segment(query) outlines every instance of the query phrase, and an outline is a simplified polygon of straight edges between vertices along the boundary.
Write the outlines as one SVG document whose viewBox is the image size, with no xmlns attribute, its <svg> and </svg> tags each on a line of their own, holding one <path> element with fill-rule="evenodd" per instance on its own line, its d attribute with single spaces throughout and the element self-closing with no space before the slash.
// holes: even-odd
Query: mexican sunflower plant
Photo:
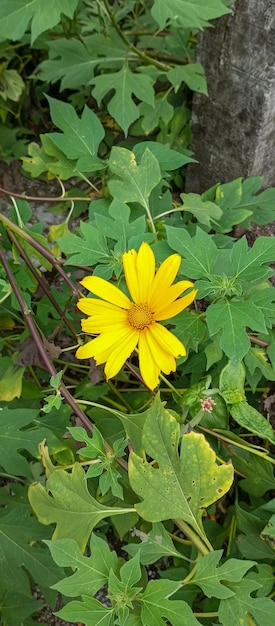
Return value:
<svg viewBox="0 0 275 626">
<path fill-rule="evenodd" d="M 182 342 L 166 328 L 157 322 L 171 318 L 183 311 L 194 300 L 196 293 L 192 282 L 185 280 L 172 284 L 179 269 L 181 258 L 178 254 L 171 255 L 162 263 L 157 271 L 153 251 L 147 243 L 143 242 L 137 252 L 133 249 L 123 254 L 122 260 L 129 297 L 114 285 L 97 276 L 89 276 L 80 281 L 82 285 L 98 298 L 81 298 L 78 303 L 78 308 L 90 317 L 82 320 L 82 328 L 84 332 L 98 336 L 79 347 L 76 353 L 77 358 L 94 358 L 97 365 L 105 363 L 105 372 L 107 380 L 116 375 L 133 351 L 137 348 L 138 352 L 140 371 L 146 385 L 153 390 L 158 384 L 161 371 L 167 374 L 176 370 L 176 358 L 187 354 Z M 188 290 L 187 294 L 180 298 L 180 295 Z"/>
</svg>

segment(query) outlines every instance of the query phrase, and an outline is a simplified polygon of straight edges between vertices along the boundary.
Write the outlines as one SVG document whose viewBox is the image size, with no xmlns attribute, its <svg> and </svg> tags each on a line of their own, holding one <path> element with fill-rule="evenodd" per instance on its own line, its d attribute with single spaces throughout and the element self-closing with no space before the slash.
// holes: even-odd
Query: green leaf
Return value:
<svg viewBox="0 0 275 626">
<path fill-rule="evenodd" d="M 98 33 L 85 37 L 82 32 L 81 41 L 77 39 L 59 39 L 47 42 L 49 49 L 49 59 L 43 61 L 40 65 L 39 77 L 42 81 L 51 82 L 55 82 L 61 79 L 61 90 L 68 89 L 78 89 L 90 85 L 96 68 L 121 67 L 127 55 L 128 61 L 137 60 L 137 55 L 129 51 L 124 43 L 114 29 L 108 27 L 108 33 L 104 34 Z"/>
<path fill-rule="evenodd" d="M 2 624 L 10 626 L 18 626 L 18 624 L 26 624 L 25 619 L 35 612 L 39 611 L 44 606 L 32 597 L 13 590 L 4 593 L 2 597 L 0 592 L 1 616 Z"/>
<path fill-rule="evenodd" d="M 139 109 L 140 115 L 142 118 L 141 124 L 144 131 L 145 135 L 149 135 L 153 130 L 159 126 L 161 121 L 167 126 L 173 117 L 174 113 L 174 109 L 172 105 L 167 101 L 168 91 L 163 94 L 161 93 L 156 96 L 154 101 L 154 105 L 149 104 L 145 102 L 141 102 L 138 107 Z"/>
<path fill-rule="evenodd" d="M 169 597 L 177 591 L 179 587 L 179 583 L 171 580 L 151 580 L 148 584 L 144 593 L 141 598 L 142 604 L 141 618 L 143 624 L 154 626 L 161 626 L 167 624 L 167 619 L 174 626 L 199 626 L 200 624 L 195 617 L 190 607 L 186 602 L 179 600 L 169 600 Z"/>
<path fill-rule="evenodd" d="M 247 326 L 253 330 L 266 333 L 266 328 L 263 313 L 258 309 L 252 308 L 249 301 L 225 300 L 216 303 L 212 303 L 207 309 L 206 314 L 206 320 L 210 336 L 216 335 L 217 332 L 222 331 L 220 343 L 221 347 L 229 358 L 235 360 L 241 360 L 250 349 L 250 341 L 246 331 Z"/>
<path fill-rule="evenodd" d="M 152 524 L 152 529 L 148 534 L 136 528 L 132 529 L 132 534 L 137 536 L 142 542 L 138 544 L 132 543 L 124 546 L 124 550 L 133 557 L 139 550 L 140 554 L 140 562 L 145 565 L 148 565 L 153 563 L 159 559 L 164 557 L 168 557 L 184 559 L 185 558 L 181 553 L 177 551 L 168 533 L 161 522 Z"/>
<path fill-rule="evenodd" d="M 52 523 L 56 523 L 56 528 L 53 534 L 53 539 L 74 538 L 83 550 L 93 529 L 96 524 L 106 517 L 120 514 L 124 514 L 134 509 L 107 507 L 100 504 L 89 494 L 84 471 L 80 465 L 76 463 L 73 467 L 71 474 L 63 470 L 56 470 L 50 476 L 47 482 L 47 490 L 37 483 L 30 486 L 29 491 L 29 500 L 38 518 L 41 523 L 47 525 Z M 52 497 L 47 493 L 51 491 Z"/>
<path fill-rule="evenodd" d="M 197 352 L 200 344 L 204 341 L 207 335 L 207 328 L 205 323 L 202 318 L 202 316 L 195 313 L 194 314 L 189 311 L 183 311 L 181 314 L 170 320 L 170 323 L 175 326 L 175 333 L 178 338 L 182 341 L 186 348 L 195 350 Z"/>
<path fill-rule="evenodd" d="M 189 88 L 189 89 L 203 94 L 208 96 L 207 84 L 205 74 L 203 67 L 200 63 L 189 63 L 188 65 L 182 66 L 177 66 L 167 72 L 167 77 L 169 81 L 173 86 L 176 94 L 182 83 L 185 83 Z"/>
<path fill-rule="evenodd" d="M 32 576 L 33 581 L 41 586 L 50 586 L 56 582 L 62 573 L 53 562 L 46 549 L 42 549 L 36 545 L 37 541 L 46 537 L 47 533 L 31 514 L 30 507 L 19 503 L 15 509 L 1 511 L 0 522 L 0 549 L 1 553 L 0 572 L 0 578 L 4 583 L 7 589 L 21 593 L 28 594 L 30 590 L 30 584 L 27 572 Z"/>
<path fill-rule="evenodd" d="M 267 189 L 259 193 L 260 190 L 264 181 L 263 177 L 252 177 L 243 181 L 242 188 L 242 194 L 238 203 L 238 209 L 249 210 L 250 214 L 243 222 L 243 227 L 246 229 L 251 229 L 252 223 L 261 224 L 266 224 L 273 221 L 275 218 L 275 187 Z"/>
<path fill-rule="evenodd" d="M 114 626 L 114 608 L 108 608 L 95 599 L 85 595 L 83 595 L 83 602 L 75 601 L 70 602 L 60 611 L 56 615 L 60 618 L 74 623 L 79 622 L 88 626 Z"/>
<path fill-rule="evenodd" d="M 60 21 L 61 13 L 72 19 L 76 8 L 78 4 L 78 0 L 50 0 L 45 4 L 44 0 L 31 0 L 26 3 L 26 0 L 2 0 L 1 5 L 0 30 L 0 39 L 20 40 L 31 22 L 31 44 L 43 32 L 54 27 Z"/>
<path fill-rule="evenodd" d="M 190 582 L 199 586 L 208 598 L 215 597 L 215 598 L 224 599 L 234 596 L 234 592 L 227 586 L 228 582 L 240 582 L 248 570 L 256 564 L 254 561 L 243 561 L 233 558 L 228 560 L 223 564 L 218 567 L 218 564 L 222 556 L 223 552 L 221 549 L 210 553 L 200 558 L 197 562 L 196 571 Z"/>
<path fill-rule="evenodd" d="M 34 409 L 10 409 L 6 407 L 1 409 L 0 436 L 0 463 L 5 471 L 13 475 L 32 477 L 30 465 L 25 457 L 20 454 L 18 450 L 27 450 L 38 455 L 38 443 L 50 432 L 45 429 L 35 430 L 26 430 L 26 426 L 32 423 L 38 415 L 38 410 Z"/>
<path fill-rule="evenodd" d="M 246 492 L 257 497 L 263 496 L 268 490 L 275 490 L 275 479 L 272 464 L 263 458 L 255 455 L 250 455 L 249 460 L 244 459 L 237 454 L 232 461 L 237 470 L 247 477 L 239 482 L 240 487 Z"/>
<path fill-rule="evenodd" d="M 72 575 L 61 580 L 52 587 L 68 597 L 76 597 L 87 594 L 94 595 L 103 586 L 107 583 L 109 575 L 110 569 L 116 569 L 117 557 L 114 551 L 111 552 L 105 540 L 92 533 L 90 545 L 91 556 L 89 557 L 82 555 L 78 545 L 75 540 L 71 538 L 52 541 L 45 541 L 49 548 L 53 559 L 58 566 L 72 568 L 74 573 Z"/>
<path fill-rule="evenodd" d="M 92 172 L 105 167 L 104 162 L 97 157 L 98 148 L 105 134 L 104 128 L 95 113 L 85 105 L 81 118 L 78 117 L 74 108 L 69 104 L 52 98 L 48 96 L 52 121 L 64 133 L 50 133 L 48 136 L 59 149 L 65 154 L 68 159 L 77 160 L 75 169 L 86 172 Z"/>
<path fill-rule="evenodd" d="M 257 564 L 256 566 L 257 570 L 257 574 L 255 571 L 248 574 L 247 577 L 259 582 L 261 586 L 256 593 L 257 597 L 263 597 L 271 593 L 274 585 L 274 577 L 273 570 L 272 566 L 265 564 Z"/>
<path fill-rule="evenodd" d="M 232 623 L 242 626 L 249 626 L 251 623 L 247 615 L 251 615 L 259 626 L 273 626 L 275 618 L 275 603 L 269 598 L 251 597 L 251 593 L 258 589 L 260 584 L 254 580 L 244 579 L 235 584 L 231 583 L 230 587 L 234 593 L 232 597 L 221 601 L 219 608 L 219 619 L 223 626 L 232 626 Z"/>
<path fill-rule="evenodd" d="M 145 217 L 141 216 L 133 221 L 129 222 L 130 214 L 130 208 L 125 203 L 120 201 L 120 199 L 116 198 L 111 203 L 108 211 L 112 219 L 104 215 L 95 212 L 94 214 L 95 224 L 99 232 L 106 237 L 120 242 L 121 247 L 123 251 L 127 251 L 127 243 L 130 238 L 135 235 L 142 234 L 146 231 L 146 224 Z"/>
<path fill-rule="evenodd" d="M 267 327 L 271 328 L 275 321 L 275 307 L 274 303 L 275 299 L 275 289 L 272 287 L 256 290 L 251 293 L 249 297 L 249 301 L 252 302 L 255 306 L 261 310 L 264 316 L 266 323 Z"/>
<path fill-rule="evenodd" d="M 187 522 L 201 535 L 201 527 L 202 509 L 210 505 L 227 492 L 233 480 L 233 470 L 231 465 L 216 466 L 215 455 L 203 435 L 192 432 L 182 437 L 180 456 L 178 450 L 180 428 L 178 423 L 163 407 L 157 397 L 149 412 L 143 431 L 143 444 L 145 452 L 157 462 L 157 468 L 132 452 L 129 458 L 129 478 L 132 489 L 144 500 L 136 505 L 137 512 L 147 521 L 156 522 L 172 518 L 180 518 Z"/>
<path fill-rule="evenodd" d="M 202 0 L 174 0 L 170 3 L 167 3 L 166 0 L 155 0 L 152 9 L 152 14 L 162 30 L 164 28 L 167 22 L 174 23 L 184 28 L 191 28 L 200 29 L 208 25 L 209 20 L 215 19 L 232 11 L 220 0 L 207 0 L 207 4 Z"/>
<path fill-rule="evenodd" d="M 137 202 L 147 210 L 149 206 L 149 199 L 151 191 L 157 186 L 161 179 L 161 173 L 158 161 L 148 148 L 143 153 L 139 166 L 137 163 L 134 153 L 124 148 L 114 147 L 111 152 L 109 164 L 110 169 L 118 178 L 111 179 L 108 184 L 111 195 L 123 202 Z"/>
<path fill-rule="evenodd" d="M 244 401 L 235 404 L 230 408 L 230 412 L 235 421 L 240 425 L 249 431 L 252 432 L 261 438 L 266 439 L 275 445 L 275 432 L 270 422 L 268 422 L 266 418 L 253 407 L 248 404 L 248 403 Z"/>
<path fill-rule="evenodd" d="M 154 105 L 154 96 L 153 81 L 148 75 L 139 73 L 133 73 L 128 66 L 126 61 L 119 71 L 110 73 L 102 74 L 92 79 L 90 82 L 95 85 L 93 91 L 93 95 L 99 105 L 105 96 L 112 90 L 115 90 L 115 95 L 111 97 L 107 105 L 107 108 L 110 114 L 123 130 L 126 137 L 129 127 L 140 115 L 139 110 L 132 97 L 133 93 L 140 101 L 145 102 L 152 106 Z"/>
<path fill-rule="evenodd" d="M 171 149 L 166 145 L 164 145 L 155 141 L 144 141 L 140 142 L 134 146 L 133 151 L 135 155 L 138 163 L 141 159 L 147 147 L 150 151 L 157 159 L 162 172 L 174 170 L 179 168 L 189 163 L 195 161 L 191 157 L 180 153 L 175 150 Z"/>
<path fill-rule="evenodd" d="M 273 274 L 273 270 L 261 267 L 264 264 L 271 263 L 275 257 L 275 242 L 272 237 L 261 237 L 257 238 L 252 248 L 248 249 L 247 238 L 243 237 L 235 243 L 231 251 L 231 259 L 234 271 L 235 278 L 248 282 L 264 281 L 269 276 Z"/>
<path fill-rule="evenodd" d="M 206 276 L 210 276 L 213 271 L 216 261 L 218 255 L 218 251 L 215 244 L 210 236 L 198 227 L 197 227 L 195 237 L 191 238 L 185 227 L 179 228 L 177 227 L 167 226 L 167 240 L 170 247 L 181 255 L 184 259 L 182 265 L 182 269 L 185 275 L 193 279 L 200 278 L 205 278 Z"/>
<path fill-rule="evenodd" d="M 67 265 L 82 265 L 91 267 L 98 263 L 109 259 L 110 255 L 105 236 L 94 226 L 88 222 L 80 222 L 79 234 L 74 234 L 66 235 L 58 239 L 58 244 L 63 252 L 69 256 L 68 260 L 66 262 Z"/>
<path fill-rule="evenodd" d="M 203 201 L 199 195 L 191 193 L 187 194 L 182 193 L 180 196 L 183 201 L 182 211 L 188 212 L 192 214 L 197 220 L 197 221 L 211 229 L 211 222 L 216 225 L 222 214 L 222 211 L 218 205 L 214 203 L 207 201 Z"/>
</svg>

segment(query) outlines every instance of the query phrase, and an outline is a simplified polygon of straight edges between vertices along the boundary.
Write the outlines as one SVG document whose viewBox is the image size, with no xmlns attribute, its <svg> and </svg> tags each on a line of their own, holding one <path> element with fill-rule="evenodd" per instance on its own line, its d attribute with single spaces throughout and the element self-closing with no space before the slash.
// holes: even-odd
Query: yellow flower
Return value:
<svg viewBox="0 0 275 626">
<path fill-rule="evenodd" d="M 105 372 L 107 380 L 116 375 L 134 350 L 138 346 L 140 372 L 147 386 L 152 390 L 158 385 L 160 372 L 167 374 L 176 370 L 175 358 L 186 355 L 186 349 L 179 339 L 158 322 L 175 316 L 188 306 L 195 298 L 196 293 L 194 289 L 186 295 L 179 298 L 182 293 L 193 286 L 192 282 L 184 280 L 172 285 L 178 271 L 181 261 L 180 255 L 174 254 L 168 257 L 155 273 L 155 257 L 149 245 L 143 241 L 138 252 L 132 249 L 122 255 L 125 277 L 131 299 L 114 285 L 97 276 L 85 277 L 80 284 L 99 298 L 81 298 L 78 303 L 78 308 L 90 317 L 81 321 L 83 332 L 99 335 L 79 348 L 76 353 L 77 358 L 94 358 L 97 364 L 106 363 Z"/>
</svg>

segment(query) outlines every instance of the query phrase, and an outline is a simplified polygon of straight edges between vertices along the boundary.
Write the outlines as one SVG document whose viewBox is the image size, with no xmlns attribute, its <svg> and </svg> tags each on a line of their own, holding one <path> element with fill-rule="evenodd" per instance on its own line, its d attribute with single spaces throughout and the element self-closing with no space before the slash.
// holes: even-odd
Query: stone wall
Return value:
<svg viewBox="0 0 275 626">
<path fill-rule="evenodd" d="M 226 16 L 214 22 L 214 28 L 206 29 L 199 38 L 198 53 L 198 60 L 204 66 L 208 83 L 209 97 L 198 94 L 194 94 L 192 118 L 193 148 L 198 164 L 189 166 L 186 183 L 186 190 L 200 193 L 217 182 L 226 182 L 241 176 L 246 177 L 257 175 L 265 175 L 265 186 L 275 186 L 275 0 L 235 0 L 233 7 L 233 15 Z"/>
</svg>

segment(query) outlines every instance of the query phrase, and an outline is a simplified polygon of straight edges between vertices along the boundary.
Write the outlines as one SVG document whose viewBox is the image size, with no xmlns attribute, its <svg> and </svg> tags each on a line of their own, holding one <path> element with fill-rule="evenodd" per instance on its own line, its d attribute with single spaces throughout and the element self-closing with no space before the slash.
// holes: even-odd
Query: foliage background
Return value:
<svg viewBox="0 0 275 626">
<path fill-rule="evenodd" d="M 273 270 L 274 238 L 262 235 L 249 246 L 246 237 L 236 238 L 236 225 L 246 234 L 254 224 L 264 225 L 274 220 L 274 189 L 261 190 L 263 181 L 259 176 L 216 185 L 201 195 L 183 192 L 185 167 L 196 158 L 190 151 L 190 111 L 192 90 L 207 94 L 204 70 L 195 60 L 197 30 L 211 26 L 211 20 L 230 12 L 230 2 L 219 0 L 184 0 L 141 2 L 48 1 L 0 0 L 0 144 L 2 159 L 22 158 L 23 170 L 29 179 L 59 180 L 60 196 L 48 198 L 57 217 L 50 229 L 36 220 L 36 212 L 18 190 L 11 190 L 9 212 L 0 215 L 1 228 L 0 324 L 2 329 L 0 372 L 1 524 L 0 596 L 2 625 L 35 624 L 42 602 L 54 608 L 63 603 L 58 616 L 73 623 L 131 626 L 217 624 L 238 624 L 266 626 L 274 622 L 274 435 L 272 411 L 275 351 Z M 179 360 L 177 375 L 162 379 L 158 395 L 151 394 L 139 379 L 136 358 L 107 384 L 100 368 L 89 362 L 77 362 L 73 355 L 80 341 L 80 316 L 75 307 L 80 277 L 90 272 L 116 282 L 123 290 L 122 253 L 131 248 L 137 249 L 144 240 L 150 244 L 159 263 L 176 251 L 183 257 L 179 277 L 195 280 L 198 291 L 196 306 L 171 320 L 174 332 L 188 348 L 188 357 Z M 203 401 L 212 400 L 211 412 L 203 410 Z"/>
</svg>

